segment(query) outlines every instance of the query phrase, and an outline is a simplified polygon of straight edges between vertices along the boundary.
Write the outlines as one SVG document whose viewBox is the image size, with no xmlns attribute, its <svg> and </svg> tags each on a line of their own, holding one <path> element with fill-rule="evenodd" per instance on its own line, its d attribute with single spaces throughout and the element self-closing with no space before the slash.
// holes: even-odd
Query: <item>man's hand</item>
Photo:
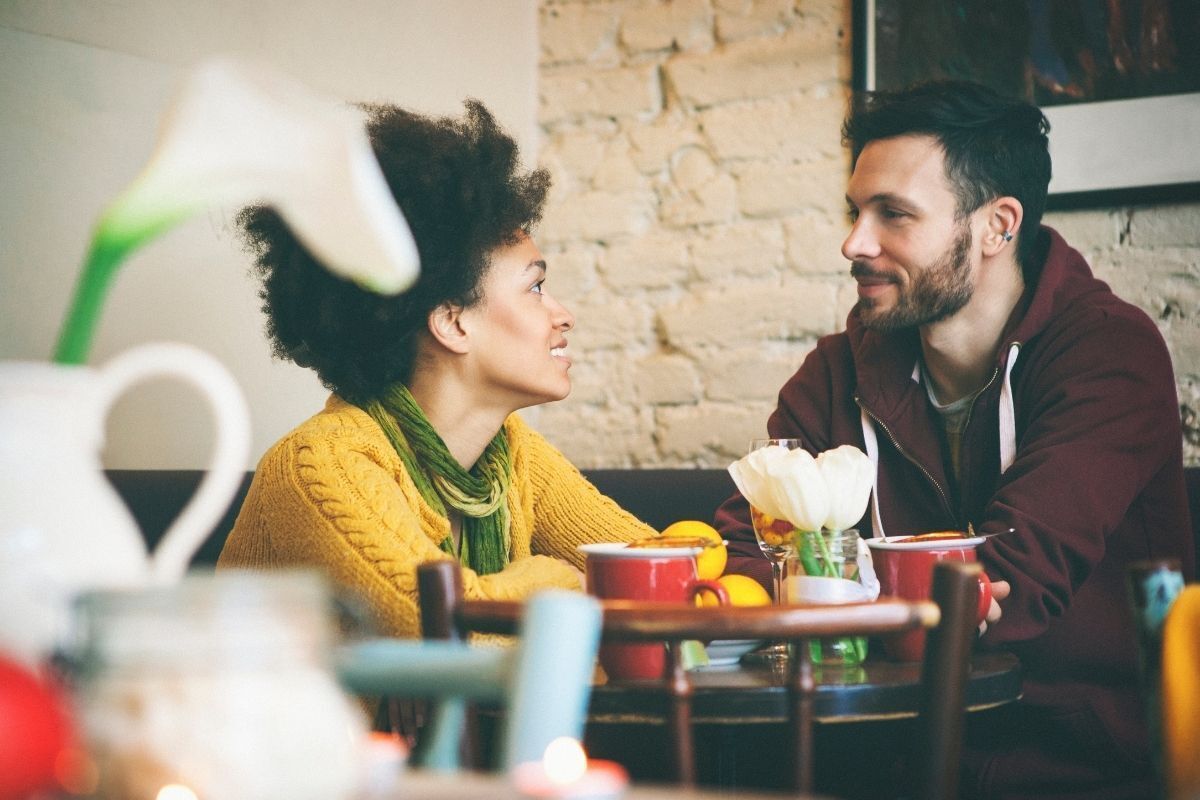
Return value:
<svg viewBox="0 0 1200 800">
<path fill-rule="evenodd" d="M 979 627 L 979 634 L 982 635 L 987 629 L 988 623 L 994 623 L 1000 620 L 1003 612 L 998 602 L 1005 599 L 1009 596 L 1011 589 L 1010 584 L 1006 581 L 993 581 L 991 584 L 991 603 L 984 620 Z"/>
</svg>

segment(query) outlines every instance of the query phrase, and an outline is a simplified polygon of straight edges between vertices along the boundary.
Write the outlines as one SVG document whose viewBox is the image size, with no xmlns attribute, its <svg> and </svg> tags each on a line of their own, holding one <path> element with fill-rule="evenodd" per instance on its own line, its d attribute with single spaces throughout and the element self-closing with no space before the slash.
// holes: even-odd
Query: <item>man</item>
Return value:
<svg viewBox="0 0 1200 800">
<path fill-rule="evenodd" d="M 871 506 L 859 527 L 865 537 L 945 530 L 1014 531 L 981 544 L 978 554 L 989 576 L 1006 590 L 980 644 L 1008 648 L 1020 657 L 1025 675 L 1024 698 L 1006 709 L 971 718 L 964 755 L 964 795 L 992 797 L 1147 797 L 1152 791 L 1144 713 L 1135 682 L 1136 645 L 1124 582 L 1128 563 L 1144 558 L 1179 557 L 1188 579 L 1195 571 L 1182 468 L 1179 415 L 1171 364 L 1162 338 L 1146 314 L 1117 298 L 1055 231 L 1040 226 L 1050 175 L 1046 118 L 1034 107 L 972 84 L 941 83 L 874 97 L 844 125 L 843 138 L 861 148 L 846 192 L 853 227 L 843 246 L 860 296 L 843 333 L 823 337 L 782 391 L 767 428 L 772 437 L 801 437 L 813 453 L 848 443 L 864 449 L 876 464 L 877 482 Z M 767 581 L 766 563 L 757 554 L 744 499 L 735 495 L 718 511 L 717 525 L 734 544 L 730 567 Z"/>
</svg>

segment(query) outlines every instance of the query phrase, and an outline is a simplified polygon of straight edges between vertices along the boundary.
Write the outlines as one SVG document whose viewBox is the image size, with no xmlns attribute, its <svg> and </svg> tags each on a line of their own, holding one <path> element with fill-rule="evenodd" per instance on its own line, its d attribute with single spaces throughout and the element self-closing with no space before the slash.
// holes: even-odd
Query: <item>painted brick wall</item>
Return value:
<svg viewBox="0 0 1200 800">
<path fill-rule="evenodd" d="M 839 329 L 856 296 L 839 248 L 847 229 L 842 197 L 849 163 L 838 137 L 851 86 L 849 0 L 542 0 L 539 19 L 541 163 L 553 173 L 554 189 L 538 239 L 551 264 L 550 288 L 577 316 L 571 339 L 574 389 L 570 399 L 535 411 L 533 421 L 579 465 L 586 467 L 722 466 L 742 454 L 749 438 L 762 435 L 778 389 L 821 334 Z M 1200 463 L 1200 205 L 1052 213 L 1046 218 L 1091 260 L 1098 274 L 1157 321 L 1171 349 L 1176 369 L 1189 463 Z"/>
</svg>

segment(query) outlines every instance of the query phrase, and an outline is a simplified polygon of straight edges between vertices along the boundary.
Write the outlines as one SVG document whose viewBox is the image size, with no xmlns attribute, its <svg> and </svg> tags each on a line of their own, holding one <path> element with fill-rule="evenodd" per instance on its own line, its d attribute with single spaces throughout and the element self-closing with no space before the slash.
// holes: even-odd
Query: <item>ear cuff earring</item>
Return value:
<svg viewBox="0 0 1200 800">
<path fill-rule="evenodd" d="M 1002 237 L 1005 242 L 1009 242 L 1013 240 L 1013 236 L 1011 232 L 1007 230 L 1002 232 Z"/>
</svg>

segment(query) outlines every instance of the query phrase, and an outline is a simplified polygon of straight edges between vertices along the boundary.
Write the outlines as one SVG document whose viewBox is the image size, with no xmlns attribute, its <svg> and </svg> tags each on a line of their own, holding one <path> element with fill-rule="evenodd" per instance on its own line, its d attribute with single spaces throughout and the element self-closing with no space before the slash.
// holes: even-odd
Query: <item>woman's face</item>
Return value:
<svg viewBox="0 0 1200 800">
<path fill-rule="evenodd" d="M 572 363 L 566 352 L 566 332 L 573 327 L 574 319 L 570 312 L 545 290 L 547 267 L 542 255 L 531 238 L 523 235 L 515 245 L 503 245 L 492 252 L 490 265 L 483 279 L 481 301 L 462 312 L 462 323 L 471 337 L 472 366 L 483 396 L 489 402 L 507 405 L 513 410 L 567 397 L 571 387 L 568 371 Z"/>
</svg>

